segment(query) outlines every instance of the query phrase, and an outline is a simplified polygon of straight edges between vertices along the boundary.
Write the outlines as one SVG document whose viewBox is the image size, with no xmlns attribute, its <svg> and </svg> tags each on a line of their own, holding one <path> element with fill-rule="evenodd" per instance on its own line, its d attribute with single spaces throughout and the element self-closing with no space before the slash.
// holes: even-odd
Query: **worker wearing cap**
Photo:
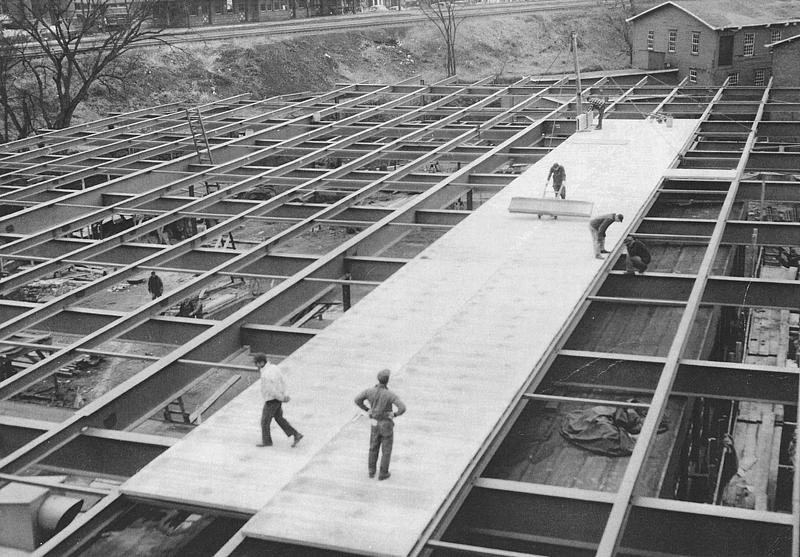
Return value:
<svg viewBox="0 0 800 557">
<path fill-rule="evenodd" d="M 632 236 L 628 236 L 623 242 L 627 251 L 626 262 L 626 274 L 633 274 L 636 272 L 643 274 L 647 268 L 651 260 L 651 256 L 649 251 L 645 244 Z"/>
<path fill-rule="evenodd" d="M 599 259 L 603 258 L 601 254 L 606 254 L 610 252 L 605 249 L 605 243 L 606 231 L 610 225 L 616 222 L 623 222 L 623 214 L 608 213 L 591 219 L 589 225 L 593 241 L 595 257 Z"/>
<path fill-rule="evenodd" d="M 355 399 L 355 404 L 370 415 L 371 429 L 368 460 L 368 471 L 370 479 L 375 476 L 379 450 L 381 454 L 380 471 L 378 477 L 379 481 L 390 478 L 389 467 L 393 443 L 394 418 L 401 415 L 406 411 L 406 407 L 399 397 L 387 388 L 390 375 L 389 369 L 383 369 L 377 374 L 378 384 L 361 392 Z M 369 407 L 365 406 L 365 401 L 369 401 Z"/>
</svg>

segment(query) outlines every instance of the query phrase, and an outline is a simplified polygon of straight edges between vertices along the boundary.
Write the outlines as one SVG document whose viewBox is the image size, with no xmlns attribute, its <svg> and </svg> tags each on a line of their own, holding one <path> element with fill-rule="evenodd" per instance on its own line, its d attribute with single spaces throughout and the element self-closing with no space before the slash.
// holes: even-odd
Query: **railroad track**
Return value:
<svg viewBox="0 0 800 557">
<path fill-rule="evenodd" d="M 163 46 L 164 42 L 173 45 L 201 42 L 209 42 L 248 37 L 265 36 L 269 37 L 329 33 L 373 28 L 406 26 L 411 24 L 428 22 L 427 17 L 417 8 L 400 11 L 322 17 L 311 19 L 243 24 L 224 27 L 208 27 L 170 31 L 159 38 L 138 43 L 138 47 Z M 537 0 L 525 2 L 515 2 L 461 7 L 458 12 L 459 16 L 467 18 L 530 12 L 551 11 L 571 11 L 584 10 L 597 7 L 597 0 Z M 91 48 L 92 42 L 86 45 Z"/>
</svg>

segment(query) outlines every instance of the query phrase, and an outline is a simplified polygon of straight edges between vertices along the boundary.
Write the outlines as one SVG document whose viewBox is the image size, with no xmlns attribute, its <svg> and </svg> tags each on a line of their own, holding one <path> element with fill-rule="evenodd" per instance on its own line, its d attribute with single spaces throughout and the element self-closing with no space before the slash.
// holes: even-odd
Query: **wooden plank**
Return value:
<svg viewBox="0 0 800 557">
<path fill-rule="evenodd" d="M 761 404 L 761 423 L 758 427 L 758 434 L 756 454 L 757 461 L 753 468 L 752 482 L 755 498 L 755 510 L 767 510 L 768 506 L 767 488 L 770 464 L 771 448 L 774 432 L 774 417 L 771 404 Z"/>
<path fill-rule="evenodd" d="M 238 381 L 241 379 L 241 375 L 234 375 L 226 381 L 217 389 L 190 414 L 189 419 L 190 423 L 201 423 L 202 419 L 202 413 L 204 412 L 229 389 Z"/>
<path fill-rule="evenodd" d="M 780 310 L 780 319 L 778 340 L 779 344 L 777 354 L 777 367 L 785 367 L 787 359 L 790 339 L 789 336 L 789 317 L 790 313 L 789 310 Z"/>
<path fill-rule="evenodd" d="M 775 510 L 775 505 L 779 467 L 781 442 L 782 438 L 782 427 L 776 426 L 773 430 L 773 434 L 771 450 L 766 491 L 767 497 L 767 510 Z M 773 408 L 775 423 L 782 422 L 784 415 L 783 405 L 775 404 Z"/>
</svg>

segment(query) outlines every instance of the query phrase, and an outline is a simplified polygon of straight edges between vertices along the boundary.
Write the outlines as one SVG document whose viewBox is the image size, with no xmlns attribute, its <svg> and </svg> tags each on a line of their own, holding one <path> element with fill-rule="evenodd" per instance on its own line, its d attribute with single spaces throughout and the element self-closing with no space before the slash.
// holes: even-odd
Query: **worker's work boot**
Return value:
<svg viewBox="0 0 800 557">
<path fill-rule="evenodd" d="M 296 447 L 302 439 L 303 437 L 303 435 L 299 433 L 296 433 L 294 436 L 294 440 L 291 446 L 294 447 Z"/>
<path fill-rule="evenodd" d="M 387 472 L 388 473 L 379 475 L 378 480 L 385 480 L 389 478 L 390 478 L 391 474 Z"/>
</svg>

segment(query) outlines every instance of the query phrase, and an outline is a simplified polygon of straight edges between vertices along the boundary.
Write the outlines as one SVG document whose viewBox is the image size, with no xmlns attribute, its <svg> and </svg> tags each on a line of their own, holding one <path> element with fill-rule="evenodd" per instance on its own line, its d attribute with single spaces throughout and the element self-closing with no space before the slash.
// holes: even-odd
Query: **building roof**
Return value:
<svg viewBox="0 0 800 557">
<path fill-rule="evenodd" d="M 668 6 L 672 6 L 685 12 L 713 30 L 719 30 L 746 27 L 776 25 L 794 22 L 800 23 L 800 13 L 794 0 L 763 0 L 757 3 L 750 0 L 684 0 L 680 2 L 667 1 L 642 12 L 626 20 L 632 21 Z"/>
<path fill-rule="evenodd" d="M 800 35 L 796 35 L 766 45 L 768 48 L 772 48 L 782 46 L 796 40 L 800 39 Z"/>
</svg>

